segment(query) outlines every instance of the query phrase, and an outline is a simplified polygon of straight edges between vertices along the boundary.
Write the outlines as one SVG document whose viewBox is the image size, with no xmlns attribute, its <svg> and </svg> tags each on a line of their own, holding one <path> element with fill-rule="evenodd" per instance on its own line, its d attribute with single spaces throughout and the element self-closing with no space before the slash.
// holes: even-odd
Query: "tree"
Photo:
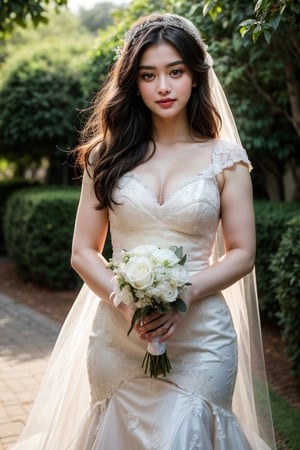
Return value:
<svg viewBox="0 0 300 450">
<path fill-rule="evenodd" d="M 43 55 L 37 54 L 30 60 L 20 60 L 19 64 L 3 85 L 0 98 L 2 105 L 0 116 L 0 131 L 1 135 L 0 154 L 5 159 L 17 162 L 19 169 L 26 168 L 30 165 L 39 167 L 43 158 L 47 159 L 50 165 L 51 177 L 51 182 L 58 166 L 62 164 L 66 157 L 65 151 L 74 144 L 74 125 L 76 110 L 82 103 L 82 94 L 79 76 L 67 66 L 66 61 L 56 61 L 51 55 L 43 53 Z M 59 180 L 55 177 L 57 181 L 62 181 L 61 176 Z"/>
<path fill-rule="evenodd" d="M 256 43 L 259 37 L 263 35 L 268 45 L 279 54 L 282 61 L 286 78 L 287 91 L 289 96 L 290 111 L 286 110 L 261 88 L 257 82 L 256 78 L 252 74 L 252 80 L 258 91 L 270 105 L 274 109 L 285 116 L 295 129 L 300 139 L 300 39 L 300 6 L 299 1 L 291 0 L 258 0 L 255 4 L 254 8 L 255 18 L 243 20 L 239 25 L 242 38 L 250 31 L 252 35 L 253 42 Z M 226 7 L 224 1 L 206 0 L 204 8 L 204 13 L 209 12 L 215 20 L 222 10 L 222 3 Z"/>
<path fill-rule="evenodd" d="M 67 0 L 0 0 L 0 38 L 3 38 L 10 34 L 16 26 L 25 27 L 28 25 L 28 19 L 30 19 L 35 26 L 41 23 L 46 23 L 48 22 L 46 6 L 51 3 L 56 5 L 57 12 L 60 6 L 67 5 Z"/>
<path fill-rule="evenodd" d="M 36 30 L 30 29 L 24 30 L 18 29 L 7 43 L 6 56 L 1 72 L 0 97 L 1 104 L 0 115 L 0 157 L 14 163 L 20 176 L 27 168 L 38 169 L 43 163 L 48 169 L 48 180 L 58 182 L 66 181 L 67 170 L 66 159 L 66 152 L 76 141 L 76 117 L 83 104 L 83 94 L 81 84 L 82 71 L 93 39 L 85 30 L 80 27 L 79 20 L 68 12 L 53 19 L 50 15 L 50 24 L 46 26 L 41 26 Z"/>
<path fill-rule="evenodd" d="M 116 8 L 115 4 L 108 2 L 104 2 L 102 3 L 96 4 L 93 8 L 89 9 L 80 8 L 79 13 L 79 18 L 82 24 L 92 33 L 96 35 L 99 29 L 104 29 L 113 24 L 113 17 L 112 13 Z"/>
</svg>

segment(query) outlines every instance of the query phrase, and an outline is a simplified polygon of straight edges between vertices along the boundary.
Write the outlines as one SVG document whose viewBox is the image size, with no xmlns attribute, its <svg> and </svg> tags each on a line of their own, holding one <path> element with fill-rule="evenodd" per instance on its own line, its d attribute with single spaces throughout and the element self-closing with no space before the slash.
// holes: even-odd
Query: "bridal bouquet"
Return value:
<svg viewBox="0 0 300 450">
<path fill-rule="evenodd" d="M 135 312 L 127 335 L 129 335 L 138 320 L 142 324 L 146 316 L 154 311 L 164 314 L 168 312 L 172 306 L 182 312 L 186 311 L 186 306 L 180 296 L 186 286 L 191 284 L 188 281 L 188 273 L 184 266 L 186 259 L 182 247 L 161 248 L 154 245 L 141 245 L 130 251 L 122 250 L 120 259 L 117 263 L 110 259 L 108 266 L 114 273 L 113 281 L 114 283 L 114 292 L 118 300 L 123 302 L 128 305 L 134 304 L 138 307 Z M 171 366 L 166 349 L 166 342 L 160 343 L 160 338 L 155 338 L 148 346 L 142 365 L 145 370 L 145 374 L 149 371 L 150 377 L 156 377 L 161 374 L 165 375 L 171 370 Z"/>
</svg>

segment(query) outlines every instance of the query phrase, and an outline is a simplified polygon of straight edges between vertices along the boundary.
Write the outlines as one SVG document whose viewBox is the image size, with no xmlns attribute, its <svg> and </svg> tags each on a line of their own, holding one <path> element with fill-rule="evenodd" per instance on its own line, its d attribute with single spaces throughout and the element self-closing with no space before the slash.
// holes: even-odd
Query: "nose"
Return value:
<svg viewBox="0 0 300 450">
<path fill-rule="evenodd" d="M 171 92 L 171 88 L 168 82 L 168 81 L 165 76 L 163 76 L 159 78 L 158 91 L 159 94 L 162 95 L 166 95 L 170 93 Z"/>
</svg>

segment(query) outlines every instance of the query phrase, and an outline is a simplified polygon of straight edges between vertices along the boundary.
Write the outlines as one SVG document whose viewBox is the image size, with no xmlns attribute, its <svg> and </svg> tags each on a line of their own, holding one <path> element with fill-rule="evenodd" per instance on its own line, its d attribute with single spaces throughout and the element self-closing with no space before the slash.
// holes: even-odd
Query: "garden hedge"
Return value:
<svg viewBox="0 0 300 450">
<path fill-rule="evenodd" d="M 75 217 L 79 196 L 79 189 L 75 188 L 62 189 L 56 188 L 34 188 L 20 190 L 11 195 L 7 203 L 4 220 L 4 232 L 5 242 L 8 254 L 15 263 L 19 274 L 24 279 L 54 289 L 72 289 L 78 284 L 78 278 L 70 265 L 71 243 Z"/>
<path fill-rule="evenodd" d="M 277 322 L 276 314 L 279 310 L 279 305 L 271 281 L 274 277 L 271 267 L 271 261 L 278 250 L 282 237 L 287 229 L 289 220 L 300 212 L 300 204 L 295 202 L 282 202 L 256 201 L 255 206 L 256 234 L 257 240 L 256 265 L 256 272 L 258 289 L 259 303 L 263 319 L 270 320 Z"/>
<path fill-rule="evenodd" d="M 271 258 L 271 269 L 273 276 L 271 283 L 275 293 L 276 299 L 280 307 L 278 315 L 283 339 L 287 344 L 287 352 L 292 363 L 292 367 L 297 374 L 300 375 L 300 214 L 288 222 L 286 231 L 283 235 L 277 253 Z"/>
<path fill-rule="evenodd" d="M 29 180 L 25 180 L 24 178 L 13 178 L 9 179 L 0 180 L 0 196 L 1 200 L 0 205 L 0 254 L 3 254 L 5 252 L 4 247 L 3 224 L 4 213 L 7 200 L 13 192 L 25 187 L 32 187 L 41 184 L 37 182 L 33 182 Z"/>
<path fill-rule="evenodd" d="M 7 203 L 4 219 L 4 232 L 5 242 L 8 254 L 16 265 L 17 270 L 22 279 L 31 281 L 37 284 L 46 286 L 51 289 L 57 290 L 64 289 L 72 289 L 82 282 L 70 265 L 71 245 L 76 212 L 80 193 L 79 188 L 41 188 L 22 189 L 12 194 Z M 110 236 L 109 234 L 105 244 L 104 253 L 105 258 L 111 257 L 111 247 Z"/>
</svg>

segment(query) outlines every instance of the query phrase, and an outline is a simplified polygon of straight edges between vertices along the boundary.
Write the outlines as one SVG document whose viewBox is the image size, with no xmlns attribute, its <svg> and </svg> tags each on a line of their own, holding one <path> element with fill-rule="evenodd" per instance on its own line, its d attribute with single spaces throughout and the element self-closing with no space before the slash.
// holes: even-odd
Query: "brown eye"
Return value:
<svg viewBox="0 0 300 450">
<path fill-rule="evenodd" d="M 154 78 L 154 74 L 150 73 L 143 73 L 140 75 L 141 79 L 142 79 L 146 81 L 149 81 L 153 79 Z"/>
<path fill-rule="evenodd" d="M 171 72 L 171 76 L 175 78 L 179 77 L 183 72 L 181 69 L 173 69 Z"/>
</svg>

